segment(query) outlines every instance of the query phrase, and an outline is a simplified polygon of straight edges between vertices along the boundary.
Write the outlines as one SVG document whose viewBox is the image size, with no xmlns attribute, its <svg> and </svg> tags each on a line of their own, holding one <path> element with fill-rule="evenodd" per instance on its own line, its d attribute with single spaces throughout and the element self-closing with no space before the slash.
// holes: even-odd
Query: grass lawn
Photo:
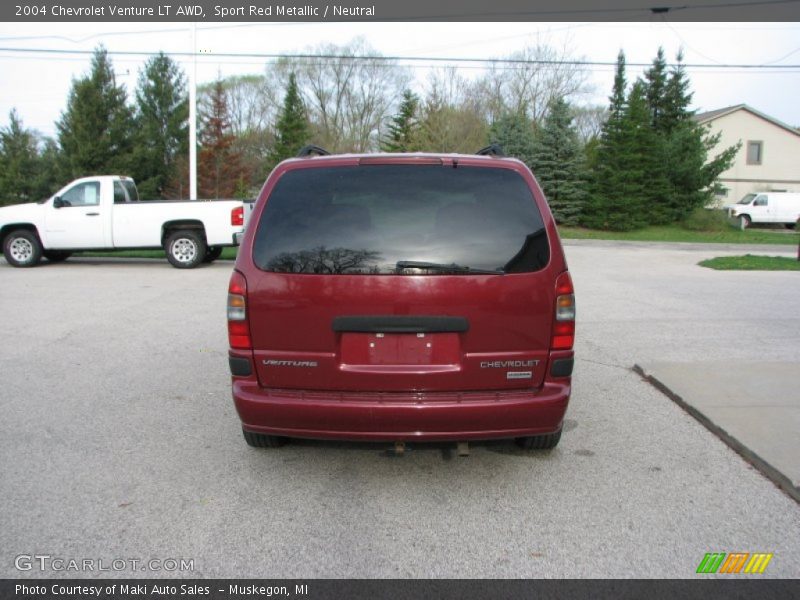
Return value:
<svg viewBox="0 0 800 600">
<path fill-rule="evenodd" d="M 618 232 L 593 230 L 577 227 L 559 226 L 560 236 L 564 239 L 586 239 L 619 240 L 655 242 L 733 243 L 752 244 L 772 244 L 797 245 L 800 238 L 796 233 L 777 230 L 750 228 L 744 231 L 732 228 L 721 231 L 709 232 L 691 231 L 676 225 L 670 226 L 653 226 L 630 232 Z M 75 256 L 101 256 L 166 259 L 165 254 L 162 250 L 122 250 L 109 252 L 90 251 L 76 253 Z M 220 259 L 235 260 L 238 248 L 235 247 L 225 247 Z"/>
<path fill-rule="evenodd" d="M 759 256 L 747 254 L 743 256 L 723 257 L 718 257 L 702 261 L 698 265 L 718 270 L 781 270 L 800 271 L 800 262 L 796 258 L 771 256 Z"/>
<path fill-rule="evenodd" d="M 576 227 L 559 227 L 560 236 L 565 239 L 594 239 L 663 242 L 727 243 L 772 244 L 797 245 L 798 241 L 798 235 L 779 230 L 751 228 L 744 231 L 732 228 L 721 231 L 708 232 L 692 231 L 673 225 L 671 226 L 652 226 L 639 230 L 628 232 L 599 231 Z"/>
</svg>

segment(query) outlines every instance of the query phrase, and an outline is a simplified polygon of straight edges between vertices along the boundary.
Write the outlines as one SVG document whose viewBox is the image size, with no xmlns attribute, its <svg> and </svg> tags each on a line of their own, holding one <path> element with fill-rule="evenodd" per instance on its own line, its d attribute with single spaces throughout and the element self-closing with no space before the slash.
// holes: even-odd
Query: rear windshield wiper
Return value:
<svg viewBox="0 0 800 600">
<path fill-rule="evenodd" d="M 464 274 L 483 274 L 502 275 L 506 272 L 499 268 L 496 270 L 480 269 L 467 266 L 464 266 L 453 263 L 438 263 L 421 261 L 401 260 L 396 263 L 396 268 L 398 272 L 407 269 L 420 269 L 431 270 Z"/>
</svg>

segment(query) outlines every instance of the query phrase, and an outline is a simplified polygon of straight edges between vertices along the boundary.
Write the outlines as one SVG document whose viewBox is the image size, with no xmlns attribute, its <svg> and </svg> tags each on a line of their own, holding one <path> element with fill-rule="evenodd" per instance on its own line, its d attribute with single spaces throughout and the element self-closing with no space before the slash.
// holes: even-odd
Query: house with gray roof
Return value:
<svg viewBox="0 0 800 600">
<path fill-rule="evenodd" d="M 744 104 L 733 106 L 696 114 L 694 119 L 703 124 L 708 124 L 711 134 L 722 133 L 717 146 L 708 153 L 711 157 L 723 149 L 741 142 L 741 146 L 733 165 L 719 176 L 719 181 L 724 187 L 723 192 L 715 197 L 715 204 L 719 206 L 736 202 L 749 193 L 769 191 L 785 191 L 800 192 L 800 130 Z"/>
</svg>

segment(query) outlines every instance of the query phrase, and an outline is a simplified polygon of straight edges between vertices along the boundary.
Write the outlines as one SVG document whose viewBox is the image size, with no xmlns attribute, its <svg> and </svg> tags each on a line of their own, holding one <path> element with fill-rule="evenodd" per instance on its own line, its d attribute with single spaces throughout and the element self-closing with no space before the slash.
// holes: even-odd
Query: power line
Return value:
<svg viewBox="0 0 800 600">
<path fill-rule="evenodd" d="M 616 65 L 616 61 L 558 60 L 502 58 L 465 58 L 402 56 L 366 56 L 327 54 L 261 53 L 220 53 L 197 55 L 194 52 L 165 52 L 170 56 L 190 58 L 195 56 L 202 57 L 234 58 L 276 60 L 284 58 L 288 59 L 311 60 L 360 60 L 376 62 L 394 62 L 471 63 L 498 65 L 539 65 L 543 66 L 554 65 L 611 67 Z M 756 69 L 779 70 L 800 68 L 800 64 L 781 65 L 771 64 L 724 64 L 680 63 L 684 68 L 726 69 Z M 94 55 L 94 50 L 73 50 L 34 48 L 16 48 L 0 47 L 0 52 L 36 53 L 64 55 Z M 157 53 L 149 51 L 109 51 L 108 55 L 133 56 L 152 56 Z M 626 67 L 649 67 L 652 63 L 637 63 L 627 62 Z M 676 62 L 668 66 L 678 66 Z"/>
</svg>

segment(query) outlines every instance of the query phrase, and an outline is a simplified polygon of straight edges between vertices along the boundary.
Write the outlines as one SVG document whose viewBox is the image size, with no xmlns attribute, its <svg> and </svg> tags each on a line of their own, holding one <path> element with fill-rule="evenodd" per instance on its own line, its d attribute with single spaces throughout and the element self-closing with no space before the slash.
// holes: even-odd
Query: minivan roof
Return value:
<svg viewBox="0 0 800 600">
<path fill-rule="evenodd" d="M 312 154 L 288 159 L 283 162 L 293 162 L 320 161 L 329 162 L 339 160 L 384 159 L 388 160 L 417 159 L 439 159 L 451 161 L 457 159 L 461 161 L 480 163 L 500 162 L 525 164 L 516 158 L 504 156 L 454 153 L 431 153 L 427 152 L 393 153 L 380 152 L 376 153 L 349 153 L 321 155 Z"/>
</svg>

